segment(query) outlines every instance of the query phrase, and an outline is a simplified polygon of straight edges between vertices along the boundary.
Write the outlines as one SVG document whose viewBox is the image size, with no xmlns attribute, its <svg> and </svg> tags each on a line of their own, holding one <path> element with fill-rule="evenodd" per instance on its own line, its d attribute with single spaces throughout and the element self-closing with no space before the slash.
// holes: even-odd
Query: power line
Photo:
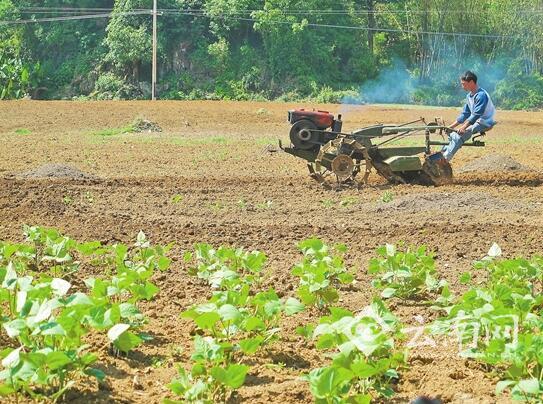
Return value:
<svg viewBox="0 0 543 404">
<path fill-rule="evenodd" d="M 19 14 L 33 14 L 31 15 L 38 14 L 66 14 L 67 16 L 76 14 L 81 15 L 85 15 L 100 12 L 98 11 L 75 11 L 77 10 L 69 11 L 48 11 L 42 10 L 44 11 L 39 10 L 41 11 L 19 11 Z"/>
<path fill-rule="evenodd" d="M 400 33 L 418 35 L 450 36 L 455 37 L 467 37 L 497 39 L 514 39 L 520 37 L 509 35 L 499 35 L 468 33 L 443 32 L 435 31 L 418 31 L 407 29 L 400 29 L 376 27 L 352 26 L 333 24 L 307 23 L 298 22 L 305 26 L 315 28 L 327 28 L 351 30 L 379 32 Z M 28 24 L 35 23 L 101 18 L 108 18 L 114 16 L 141 15 L 152 15 L 152 10 L 143 9 L 136 11 L 78 15 L 33 19 L 4 21 L 0 21 L 0 25 Z M 163 9 L 160 14 L 171 16 L 181 16 L 181 15 L 204 18 L 217 18 L 225 20 L 230 20 L 259 23 L 259 20 L 252 18 L 237 17 L 226 15 L 209 15 L 203 10 L 190 12 L 171 9 Z M 291 25 L 296 22 L 281 20 L 274 20 L 265 22 L 268 24 Z"/>
<path fill-rule="evenodd" d="M 85 19 L 108 18 L 114 15 L 111 13 L 104 13 L 100 14 L 95 14 L 79 15 L 71 16 L 53 17 L 36 19 L 16 20 L 12 20 L 0 21 L 0 26 L 5 25 L 27 24 L 47 22 L 81 20 Z M 130 15 L 150 15 L 149 9 L 144 11 L 136 11 L 115 13 L 114 16 L 123 15 L 123 16 Z"/>
<path fill-rule="evenodd" d="M 25 10 L 59 10 L 57 9 L 64 10 L 112 10 L 112 8 L 111 7 L 103 8 L 98 7 L 94 8 L 90 7 L 19 7 L 16 9 Z M 143 10 L 141 9 L 133 9 L 136 10 Z"/>
<path fill-rule="evenodd" d="M 514 36 L 504 35 L 477 34 L 473 33 L 459 33 L 430 31 L 416 31 L 405 29 L 398 29 L 386 28 L 372 27 L 350 26 L 331 24 L 308 23 L 298 22 L 306 26 L 316 28 L 328 28 L 352 30 L 382 32 L 399 33 L 424 35 L 447 36 L 454 36 L 473 37 L 499 39 L 514 39 L 519 37 Z M 164 15 L 188 15 L 196 17 L 217 18 L 228 20 L 233 20 L 251 22 L 256 23 L 261 22 L 253 18 L 234 17 L 222 15 L 215 15 L 211 16 L 204 14 L 200 14 L 177 12 L 165 12 Z M 292 21 L 273 20 L 264 22 L 267 24 L 292 25 Z"/>
<path fill-rule="evenodd" d="M 254 9 L 238 9 L 236 10 L 232 10 L 231 13 L 246 13 L 259 12 L 276 11 L 285 14 L 302 14 L 320 14 L 325 15 L 329 14 L 338 15 L 351 15 L 386 14 L 444 14 L 462 14 L 473 15 L 474 11 L 472 10 L 450 10 L 446 9 L 434 10 L 355 10 L 322 10 L 318 9 L 314 10 L 277 9 L 272 10 Z M 530 9 L 521 10 L 517 9 L 516 12 L 523 14 L 542 14 L 543 10 L 528 10 Z M 210 11 L 205 9 L 188 9 L 184 10 L 174 9 L 160 9 L 160 11 Z M 478 10 L 476 14 L 487 13 L 491 13 L 491 10 Z"/>
<path fill-rule="evenodd" d="M 415 9 L 396 10 L 384 9 L 376 10 L 364 9 L 356 10 L 334 9 L 329 10 L 315 9 L 275 9 L 271 10 L 259 9 L 237 9 L 229 12 L 231 14 L 242 14 L 256 12 L 277 11 L 286 14 L 320 14 L 324 15 L 329 14 L 345 15 L 368 14 L 434 14 L 438 13 L 457 14 L 473 14 L 473 10 L 464 10 L 432 9 L 427 10 Z M 38 11 L 51 11 L 55 10 L 61 12 L 69 12 L 78 11 L 82 12 L 89 11 L 113 11 L 113 8 L 99 8 L 55 7 L 22 7 L 17 9 L 27 12 Z M 187 9 L 171 8 L 156 9 L 161 12 L 206 12 L 210 10 L 202 9 L 191 8 Z M 527 14 L 543 14 L 543 9 L 515 9 L 516 13 Z M 478 10 L 477 13 L 491 13 L 493 10 Z M 131 9 L 130 11 L 144 11 L 148 9 Z"/>
</svg>

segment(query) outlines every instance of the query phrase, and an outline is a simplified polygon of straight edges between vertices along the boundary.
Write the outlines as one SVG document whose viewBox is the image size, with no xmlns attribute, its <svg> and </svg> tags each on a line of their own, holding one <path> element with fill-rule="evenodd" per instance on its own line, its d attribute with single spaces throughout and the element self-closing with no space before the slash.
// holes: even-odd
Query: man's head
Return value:
<svg viewBox="0 0 543 404">
<path fill-rule="evenodd" d="M 468 70 L 460 77 L 462 87 L 464 90 L 472 92 L 473 91 L 478 88 L 477 87 L 477 76 L 472 72 Z"/>
</svg>

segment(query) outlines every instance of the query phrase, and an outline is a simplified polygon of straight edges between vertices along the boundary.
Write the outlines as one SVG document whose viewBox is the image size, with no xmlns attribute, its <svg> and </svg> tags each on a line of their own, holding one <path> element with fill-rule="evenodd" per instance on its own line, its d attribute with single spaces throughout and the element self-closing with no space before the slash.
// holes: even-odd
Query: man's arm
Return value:
<svg viewBox="0 0 543 404">
<path fill-rule="evenodd" d="M 471 114 L 471 112 L 467 103 L 467 101 L 461 113 L 453 124 L 449 126 L 452 130 L 458 126 L 466 122 L 466 120 Z M 461 133 L 466 129 L 464 128 Z"/>
<path fill-rule="evenodd" d="M 467 119 L 470 125 L 474 124 L 484 113 L 488 103 L 488 95 L 483 91 L 481 91 L 475 95 L 474 106 L 473 110 L 470 115 Z"/>
<path fill-rule="evenodd" d="M 468 127 L 476 122 L 483 114 L 485 110 L 488 103 L 488 96 L 483 90 L 475 95 L 474 104 L 474 108 L 457 131 L 459 134 L 463 134 Z M 467 108 L 468 112 L 467 103 L 462 115 L 464 115 Z"/>
<path fill-rule="evenodd" d="M 470 125 L 470 121 L 466 119 L 457 130 L 457 131 L 459 134 L 463 134 Z"/>
</svg>

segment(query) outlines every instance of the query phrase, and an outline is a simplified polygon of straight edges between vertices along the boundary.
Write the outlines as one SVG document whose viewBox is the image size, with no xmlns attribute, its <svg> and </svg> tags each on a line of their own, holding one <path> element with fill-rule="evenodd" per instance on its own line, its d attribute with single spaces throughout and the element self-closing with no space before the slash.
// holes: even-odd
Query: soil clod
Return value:
<svg viewBox="0 0 543 404">
<path fill-rule="evenodd" d="M 531 171 L 530 168 L 519 163 L 511 157 L 506 155 L 492 154 L 475 160 L 465 165 L 456 172 L 460 173 L 487 172 L 521 171 Z"/>
<path fill-rule="evenodd" d="M 79 169 L 62 164 L 54 163 L 50 163 L 29 171 L 14 174 L 14 178 L 36 178 L 34 179 L 45 178 L 71 179 L 78 180 L 95 180 L 99 178 L 97 176 L 80 171 Z"/>
<path fill-rule="evenodd" d="M 399 197 L 391 202 L 379 204 L 378 211 L 386 210 L 396 210 L 411 213 L 430 211 L 446 211 L 452 207 L 460 209 L 476 210 L 481 212 L 490 211 L 505 211 L 513 209 L 526 209 L 530 207 L 529 204 L 501 199 L 491 195 L 481 192 L 445 193 L 437 192 L 439 193 L 420 194 L 408 195 Z"/>
</svg>

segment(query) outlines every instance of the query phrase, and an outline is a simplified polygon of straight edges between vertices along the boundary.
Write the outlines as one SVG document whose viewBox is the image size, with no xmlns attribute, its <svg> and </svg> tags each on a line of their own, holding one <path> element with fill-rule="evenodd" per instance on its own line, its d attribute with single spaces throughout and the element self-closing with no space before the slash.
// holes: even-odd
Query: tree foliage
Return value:
<svg viewBox="0 0 543 404">
<path fill-rule="evenodd" d="M 201 98 L 232 99 L 279 99 L 289 100 L 307 98 L 340 102 L 347 90 L 368 102 L 411 102 L 444 105 L 458 105 L 464 97 L 457 83 L 460 72 L 470 68 L 480 73 L 482 86 L 496 94 L 497 105 L 509 108 L 537 108 L 543 104 L 540 94 L 543 53 L 540 1 L 536 0 L 475 0 L 467 3 L 463 0 L 339 0 L 159 0 L 158 35 L 159 74 L 158 89 L 160 98 L 180 99 Z M 0 21 L 39 19 L 89 13 L 85 8 L 103 8 L 112 10 L 111 17 L 4 25 L 0 31 L 0 92 L 3 98 L 19 98 L 26 95 L 49 98 L 69 98 L 80 96 L 99 98 L 144 98 L 149 96 L 151 72 L 152 32 L 151 0 L 44 0 L 39 7 L 61 7 L 81 9 L 76 13 L 56 10 L 45 14 L 30 0 L 0 0 Z M 131 13 L 139 10 L 150 10 L 139 14 Z"/>
</svg>

